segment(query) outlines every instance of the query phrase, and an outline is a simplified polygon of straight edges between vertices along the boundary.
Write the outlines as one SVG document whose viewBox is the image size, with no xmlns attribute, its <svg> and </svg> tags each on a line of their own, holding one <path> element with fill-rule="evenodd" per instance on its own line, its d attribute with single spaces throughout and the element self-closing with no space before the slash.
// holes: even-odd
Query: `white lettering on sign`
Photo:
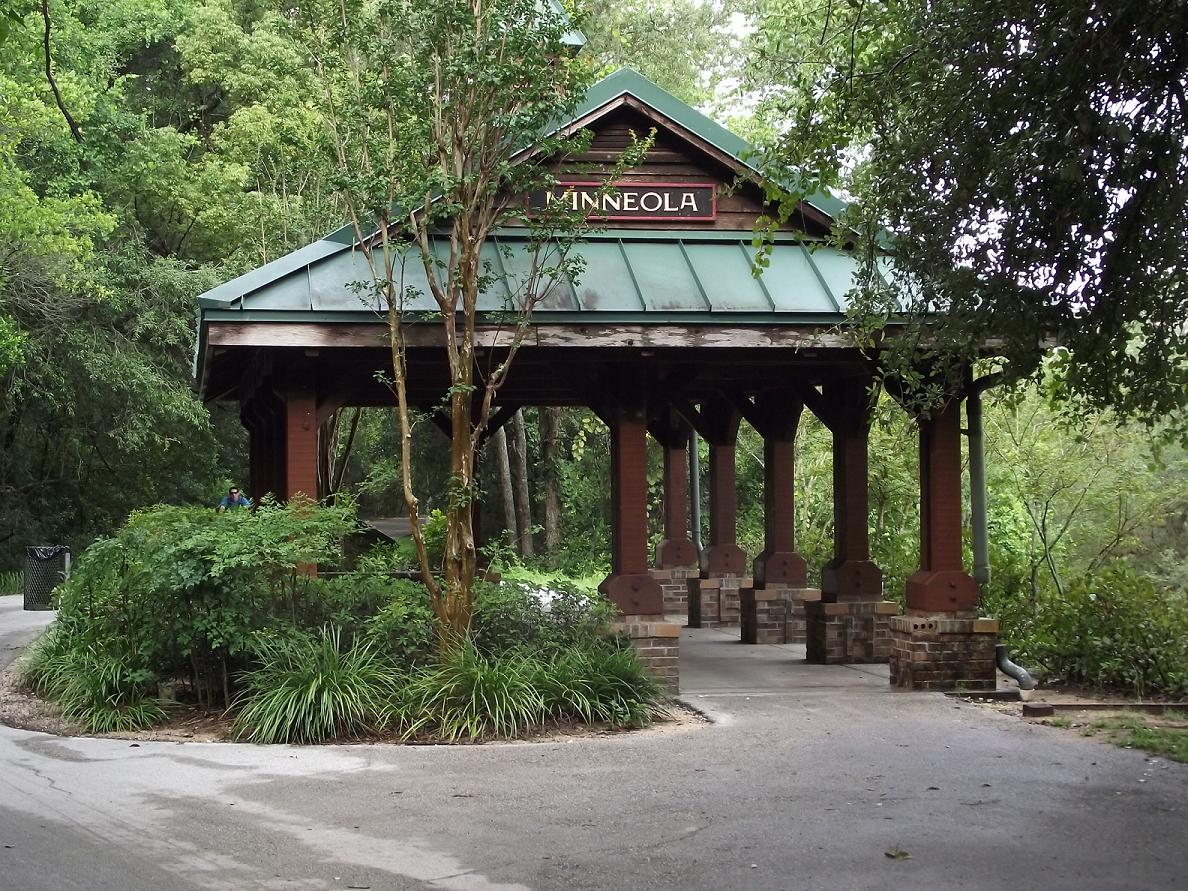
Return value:
<svg viewBox="0 0 1188 891">
<path fill-rule="evenodd" d="M 560 205 L 566 210 L 585 213 L 590 219 L 633 219 L 712 220 L 716 218 L 716 185 L 711 183 L 616 183 L 609 187 L 600 183 L 559 182 L 553 190 L 537 192 L 529 195 L 527 202 L 529 209 Z"/>
</svg>

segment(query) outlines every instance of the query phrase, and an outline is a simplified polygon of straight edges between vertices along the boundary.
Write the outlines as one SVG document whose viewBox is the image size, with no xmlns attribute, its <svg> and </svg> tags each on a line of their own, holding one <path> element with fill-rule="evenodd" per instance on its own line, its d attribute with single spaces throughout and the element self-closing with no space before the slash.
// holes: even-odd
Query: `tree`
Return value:
<svg viewBox="0 0 1188 891">
<path fill-rule="evenodd" d="M 720 83 L 738 76 L 741 65 L 736 33 L 731 27 L 733 15 L 744 5 L 736 0 L 628 0 L 591 0 L 583 4 L 585 32 L 589 42 L 584 50 L 595 62 L 611 71 L 621 66 L 632 67 L 686 102 L 698 104 L 714 100 Z"/>
<path fill-rule="evenodd" d="M 556 203 L 542 213 L 524 214 L 520 198 L 535 189 L 554 186 L 553 159 L 581 149 L 588 139 L 549 132 L 583 98 L 591 69 L 565 48 L 572 24 L 558 7 L 533 0 L 325 0 L 302 5 L 294 14 L 317 78 L 338 188 L 375 293 L 387 309 L 395 396 L 401 432 L 402 487 L 422 575 L 437 613 L 440 645 L 450 647 L 469 627 L 476 562 L 472 508 L 477 496 L 476 455 L 485 438 L 491 405 L 510 368 L 532 310 L 560 278 L 576 276 L 579 265 L 567 253 L 582 223 Z M 405 311 L 423 296 L 431 300 L 442 333 L 450 383 L 440 408 L 452 431 L 444 565 L 441 580 L 435 577 L 426 551 L 411 463 L 412 408 L 408 398 Z M 512 293 L 504 307 L 515 335 L 510 348 L 480 368 L 476 330 L 480 295 L 499 280 Z M 499 278 L 481 253 L 494 229 L 509 222 L 525 226 L 529 269 L 520 279 Z M 405 283 L 406 263 L 415 264 L 427 284 L 429 295 L 415 294 Z"/>
<path fill-rule="evenodd" d="M 1095 407 L 1112 407 L 1118 417 L 1152 420 L 1183 409 L 1188 397 L 1188 272 L 1182 246 L 1188 235 L 1188 41 L 1188 5 L 1150 0 L 1042 2 L 1027 0 L 909 0 L 899 1 L 765 0 L 754 44 L 753 85 L 764 92 L 763 112 L 781 134 L 766 146 L 765 158 L 774 177 L 788 184 L 784 208 L 824 187 L 845 189 L 855 200 L 844 220 L 866 250 L 859 311 L 882 321 L 895 310 L 893 291 L 878 273 L 881 249 L 893 244 L 895 289 L 914 315 L 933 310 L 927 336 L 902 337 L 901 372 L 924 351 L 963 362 L 993 338 L 1015 377 L 1035 376 L 1053 339 L 1066 349 L 1065 388 Z"/>
</svg>

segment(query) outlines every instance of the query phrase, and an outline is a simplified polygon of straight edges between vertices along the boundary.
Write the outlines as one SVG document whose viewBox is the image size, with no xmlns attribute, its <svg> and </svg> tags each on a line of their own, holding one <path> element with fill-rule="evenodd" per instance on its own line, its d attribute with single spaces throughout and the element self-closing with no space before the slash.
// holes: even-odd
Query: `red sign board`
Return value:
<svg viewBox="0 0 1188 891">
<path fill-rule="evenodd" d="M 638 183 L 616 182 L 608 189 L 605 183 L 560 181 L 552 190 L 542 190 L 531 193 L 527 201 L 529 209 L 547 207 L 560 203 L 565 209 L 577 212 L 585 211 L 589 220 L 651 220 L 710 221 L 716 219 L 716 183 Z"/>
</svg>

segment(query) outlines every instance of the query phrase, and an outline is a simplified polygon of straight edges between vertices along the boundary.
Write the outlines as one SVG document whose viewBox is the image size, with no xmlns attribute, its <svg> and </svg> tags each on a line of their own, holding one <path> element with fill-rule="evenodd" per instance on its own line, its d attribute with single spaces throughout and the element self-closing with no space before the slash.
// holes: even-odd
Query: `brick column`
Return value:
<svg viewBox="0 0 1188 891">
<path fill-rule="evenodd" d="M 997 641 L 998 621 L 977 617 L 978 590 L 975 580 L 964 570 L 962 556 L 960 403 L 955 399 L 919 421 L 921 510 L 920 569 L 907 580 L 907 615 L 892 619 L 891 683 L 904 688 L 933 690 L 961 688 L 988 691 L 996 686 L 994 648 Z"/>
<path fill-rule="evenodd" d="M 740 590 L 741 636 L 743 643 L 805 643 L 805 603 L 820 599 L 820 591 L 807 586 L 807 564 L 796 550 L 795 533 L 795 438 L 804 403 L 792 393 L 780 390 L 761 394 L 752 405 L 748 400 L 741 403 L 745 416 L 764 438 L 764 515 L 765 533 L 764 550 L 753 562 L 753 585 Z"/>
<path fill-rule="evenodd" d="M 870 378 L 864 377 L 828 382 L 813 409 L 833 433 L 833 461 L 835 538 L 833 559 L 822 568 L 822 600 L 807 604 L 807 661 L 821 663 L 887 662 L 890 648 L 889 618 L 898 612 L 898 605 L 883 600 L 882 570 L 870 559 L 869 543 L 868 464 L 868 440 L 873 411 Z"/>
<path fill-rule="evenodd" d="M 747 569 L 746 554 L 737 546 L 736 529 L 737 502 L 736 481 L 736 439 L 741 416 L 737 408 L 725 397 L 706 400 L 696 416 L 698 431 L 709 443 L 710 540 L 700 556 L 700 576 L 689 579 L 688 623 L 692 627 L 739 627 L 740 589 L 753 584 L 744 574 Z"/>
</svg>

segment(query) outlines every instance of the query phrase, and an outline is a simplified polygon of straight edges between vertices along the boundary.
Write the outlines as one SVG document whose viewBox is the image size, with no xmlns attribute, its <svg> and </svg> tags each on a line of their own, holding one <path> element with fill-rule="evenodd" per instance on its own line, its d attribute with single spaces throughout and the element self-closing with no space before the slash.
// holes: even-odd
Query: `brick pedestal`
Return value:
<svg viewBox="0 0 1188 891">
<path fill-rule="evenodd" d="M 706 578 L 694 577 L 688 579 L 688 626 L 696 628 L 738 628 L 740 619 L 740 589 L 754 586 L 751 578 L 733 574 L 721 574 Z"/>
<path fill-rule="evenodd" d="M 614 631 L 624 634 L 631 640 L 644 664 L 669 695 L 676 695 L 679 690 L 679 649 L 680 629 L 678 625 L 664 621 L 663 617 L 625 616 L 613 624 Z"/>
<path fill-rule="evenodd" d="M 953 613 L 927 614 L 914 612 L 908 615 L 892 617 L 891 622 L 890 683 L 901 688 L 917 690 L 953 690 L 959 688 L 974 691 L 996 689 L 995 646 L 998 640 L 998 621 Z"/>
<path fill-rule="evenodd" d="M 674 567 L 663 569 L 653 569 L 649 572 L 660 585 L 663 593 L 664 615 L 669 616 L 687 617 L 689 610 L 689 580 L 699 576 L 699 570 L 695 565 L 686 567 Z"/>
<path fill-rule="evenodd" d="M 898 603 L 883 601 L 855 601 L 827 602 L 815 601 L 806 603 L 806 657 L 808 662 L 818 664 L 887 663 L 891 648 L 890 622 L 899 610 Z"/>
<path fill-rule="evenodd" d="M 740 589 L 740 625 L 742 643 L 771 644 L 806 643 L 805 603 L 820 600 L 821 592 L 817 589 L 775 585 L 759 587 L 749 587 Z"/>
</svg>

